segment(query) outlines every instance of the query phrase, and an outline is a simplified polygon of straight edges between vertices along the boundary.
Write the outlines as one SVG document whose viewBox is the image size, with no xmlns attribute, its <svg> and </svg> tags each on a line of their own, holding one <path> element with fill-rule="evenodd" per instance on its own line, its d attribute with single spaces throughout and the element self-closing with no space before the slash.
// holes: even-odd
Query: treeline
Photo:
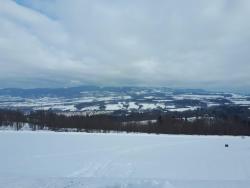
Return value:
<svg viewBox="0 0 250 188">
<path fill-rule="evenodd" d="M 8 110 L 1 109 L 0 112 L 0 126 L 6 126 L 15 127 L 16 130 L 19 130 L 27 120 L 27 118 L 24 114 L 24 113 L 20 111 Z"/>
<path fill-rule="evenodd" d="M 108 132 L 113 131 L 120 132 L 124 131 L 129 132 L 155 133 L 160 134 L 186 134 L 209 135 L 246 135 L 250 136 L 250 111 L 247 107 L 225 106 L 216 107 L 203 109 L 199 109 L 194 111 L 176 112 L 167 112 L 163 113 L 159 111 L 156 111 L 148 113 L 134 113 L 127 115 L 95 115 L 91 116 L 73 115 L 70 116 L 57 114 L 51 111 L 36 111 L 25 114 L 19 111 L 5 110 L 0 110 L 0 126 L 10 126 L 18 130 L 27 123 L 30 126 L 32 130 L 43 129 L 47 129 L 55 131 L 66 131 L 72 129 L 78 131 L 93 132 Z M 142 124 L 140 121 L 151 120 L 153 119 L 158 120 L 153 122 L 151 121 Z"/>
</svg>

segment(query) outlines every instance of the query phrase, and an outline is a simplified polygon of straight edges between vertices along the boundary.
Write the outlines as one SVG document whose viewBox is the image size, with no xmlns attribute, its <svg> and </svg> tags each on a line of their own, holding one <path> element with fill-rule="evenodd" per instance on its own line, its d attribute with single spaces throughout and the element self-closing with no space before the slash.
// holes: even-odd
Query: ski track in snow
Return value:
<svg viewBox="0 0 250 188">
<path fill-rule="evenodd" d="M 103 162 L 101 164 L 100 162 L 92 163 L 88 164 L 87 167 L 85 167 L 75 171 L 66 177 L 109 177 L 109 171 L 113 170 L 115 164 L 118 164 L 119 168 L 119 170 L 124 174 L 120 174 L 121 177 L 130 177 L 132 174 L 134 170 L 132 163 L 119 164 L 115 162 L 118 160 L 126 157 L 126 154 L 133 153 L 134 153 L 145 150 L 149 150 L 153 148 L 161 147 L 163 145 L 161 144 L 154 144 L 156 145 L 145 146 L 135 147 L 121 151 L 121 149 L 120 148 L 116 149 L 117 155 L 111 159 Z M 167 144 L 168 147 L 174 146 L 176 144 Z M 183 142 L 184 144 L 187 143 L 191 143 L 189 142 Z M 120 170 L 123 169 L 125 170 Z"/>
</svg>

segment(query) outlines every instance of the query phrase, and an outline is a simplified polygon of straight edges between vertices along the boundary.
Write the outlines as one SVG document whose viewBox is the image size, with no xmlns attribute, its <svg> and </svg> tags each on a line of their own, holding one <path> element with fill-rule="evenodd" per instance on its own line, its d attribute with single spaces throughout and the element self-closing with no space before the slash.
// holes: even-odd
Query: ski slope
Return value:
<svg viewBox="0 0 250 188">
<path fill-rule="evenodd" d="M 93 188 L 106 187 L 112 188 L 119 187 L 140 187 L 149 188 L 153 187 L 176 188 L 214 187 L 227 188 L 248 188 L 250 185 L 250 137 L 209 136 L 159 135 L 135 134 L 114 134 L 116 133 L 105 134 L 38 132 L 24 131 L 20 132 L 10 131 L 0 131 L 0 187 L 8 188 L 45 187 L 89 187 Z M 230 144 L 227 149 L 224 144 Z"/>
</svg>

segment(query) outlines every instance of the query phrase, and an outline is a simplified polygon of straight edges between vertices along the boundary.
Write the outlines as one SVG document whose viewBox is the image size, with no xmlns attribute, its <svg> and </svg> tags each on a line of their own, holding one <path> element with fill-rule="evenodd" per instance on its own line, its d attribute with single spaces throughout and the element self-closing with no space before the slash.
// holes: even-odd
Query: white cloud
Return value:
<svg viewBox="0 0 250 188">
<path fill-rule="evenodd" d="M 10 0 L 1 0 L 0 5 L 0 67 L 0 84 L 4 86 L 36 87 L 45 86 L 81 84 L 128 85 L 154 85 L 213 88 L 246 88 L 250 86 L 249 80 L 250 60 L 249 50 L 250 46 L 250 2 L 246 0 L 238 1 L 224 0 L 200 1 L 194 0 L 188 1 L 180 0 L 174 1 L 166 0 L 152 1 L 142 0 L 134 1 L 130 0 L 126 1 L 55 0 L 51 1 L 45 0 L 18 0 L 19 4 Z"/>
</svg>

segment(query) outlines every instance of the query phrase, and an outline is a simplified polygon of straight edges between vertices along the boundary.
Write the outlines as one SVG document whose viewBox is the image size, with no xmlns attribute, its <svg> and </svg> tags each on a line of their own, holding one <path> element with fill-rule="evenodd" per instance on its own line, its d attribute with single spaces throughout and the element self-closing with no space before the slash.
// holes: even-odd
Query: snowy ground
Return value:
<svg viewBox="0 0 250 188">
<path fill-rule="evenodd" d="M 159 135 L 133 134 L 98 134 L 76 133 L 35 132 L 27 131 L 19 132 L 9 131 L 0 131 L 0 187 L 8 188 L 59 187 L 86 187 L 95 188 L 100 187 L 111 188 L 124 187 L 133 188 L 140 187 L 149 188 L 153 187 L 176 188 L 206 188 L 210 187 L 227 188 L 249 188 L 250 184 L 250 137 L 233 137 L 225 136 L 221 137 L 217 136 L 181 136 Z M 224 147 L 225 144 L 229 144 L 228 148 Z"/>
<path fill-rule="evenodd" d="M 135 91 L 131 90 L 124 93 L 124 90 L 116 92 L 94 91 L 88 91 L 77 93 L 76 91 L 76 96 L 63 96 L 57 97 L 51 93 L 47 96 L 34 94 L 35 95 L 22 96 L 10 95 L 9 91 L 3 95 L 0 89 L 0 108 L 5 108 L 29 110 L 52 110 L 70 113 L 79 112 L 85 112 L 85 114 L 97 114 L 110 113 L 121 110 L 129 112 L 134 111 L 148 111 L 152 110 L 173 111 L 178 111 L 180 112 L 190 110 L 196 110 L 197 108 L 204 107 L 204 103 L 209 107 L 213 106 L 228 105 L 246 106 L 250 107 L 250 95 L 227 93 L 215 93 L 207 92 L 207 94 L 193 94 L 188 91 L 182 94 L 177 94 L 172 91 L 167 91 L 163 88 L 156 90 L 148 88 L 150 90 L 145 90 L 141 88 L 137 88 Z M 180 100 L 194 100 L 194 105 L 182 101 L 180 106 Z M 201 104 L 197 104 L 198 100 Z"/>
</svg>

